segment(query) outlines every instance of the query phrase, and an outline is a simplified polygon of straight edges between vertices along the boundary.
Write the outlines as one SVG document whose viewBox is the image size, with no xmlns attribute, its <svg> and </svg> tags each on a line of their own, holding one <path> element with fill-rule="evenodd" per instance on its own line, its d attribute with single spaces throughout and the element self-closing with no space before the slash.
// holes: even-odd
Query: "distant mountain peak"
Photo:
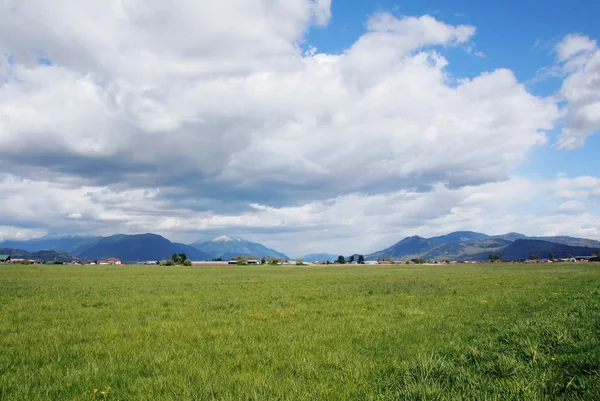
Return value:
<svg viewBox="0 0 600 401">
<path fill-rule="evenodd" d="M 284 254 L 276 251 L 272 249 L 268 248 L 261 244 L 240 238 L 224 235 L 223 235 L 208 241 L 198 241 L 189 245 L 209 255 L 214 258 L 218 257 L 226 259 L 239 256 L 270 257 L 275 257 L 285 259 L 289 258 Z"/>
<path fill-rule="evenodd" d="M 557 255 L 562 254 L 579 254 L 585 256 L 595 249 L 600 248 L 600 242 L 596 240 L 563 236 L 545 237 L 528 237 L 522 234 L 514 232 L 501 235 L 488 236 L 487 234 L 470 231 L 456 231 L 448 234 L 426 239 L 418 236 L 407 237 L 388 248 L 365 256 L 367 260 L 371 260 L 389 257 L 400 259 L 419 257 L 431 260 L 441 260 L 445 259 L 458 260 L 487 260 L 490 254 L 496 254 L 507 260 L 516 260 L 528 257 L 533 254 L 542 257 L 547 256 L 550 250 Z"/>
<path fill-rule="evenodd" d="M 226 242 L 239 241 L 239 239 L 235 239 L 225 235 L 223 235 L 212 239 L 212 242 Z"/>
</svg>

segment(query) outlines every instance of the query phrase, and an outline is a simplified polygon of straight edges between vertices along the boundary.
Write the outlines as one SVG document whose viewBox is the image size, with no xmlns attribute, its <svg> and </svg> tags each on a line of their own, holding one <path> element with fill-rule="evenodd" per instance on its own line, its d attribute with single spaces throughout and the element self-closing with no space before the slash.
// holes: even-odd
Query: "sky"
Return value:
<svg viewBox="0 0 600 401">
<path fill-rule="evenodd" d="M 4 0 L 0 5 L 0 239 L 30 239 L 51 233 L 93 235 L 156 233 L 173 240 L 189 243 L 222 235 L 248 238 L 296 257 L 310 252 L 371 253 L 412 235 L 433 236 L 463 229 L 493 234 L 566 235 L 600 239 L 600 23 L 599 1 L 507 1 L 495 3 L 477 1 L 251 0 L 172 0 L 48 1 L 38 0 Z"/>
</svg>

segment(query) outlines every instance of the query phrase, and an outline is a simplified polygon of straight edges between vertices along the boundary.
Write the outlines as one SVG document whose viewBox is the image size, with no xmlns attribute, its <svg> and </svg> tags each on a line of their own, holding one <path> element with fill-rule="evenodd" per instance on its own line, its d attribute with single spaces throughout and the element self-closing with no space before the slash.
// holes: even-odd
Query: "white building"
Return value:
<svg viewBox="0 0 600 401">
<path fill-rule="evenodd" d="M 230 263 L 227 261 L 193 261 L 191 262 L 193 266 L 210 266 L 223 265 L 227 265 Z"/>
</svg>

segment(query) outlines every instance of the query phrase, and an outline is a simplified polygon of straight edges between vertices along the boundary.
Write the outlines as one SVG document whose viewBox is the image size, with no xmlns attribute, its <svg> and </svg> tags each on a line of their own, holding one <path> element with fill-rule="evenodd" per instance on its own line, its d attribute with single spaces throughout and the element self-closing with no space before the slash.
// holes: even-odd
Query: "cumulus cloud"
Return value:
<svg viewBox="0 0 600 401">
<path fill-rule="evenodd" d="M 199 196 L 216 196 L 206 187 L 226 186 L 232 198 L 245 197 L 252 201 L 266 201 L 260 194 L 268 190 L 274 204 L 294 198 L 330 197 L 342 191 L 377 191 L 382 188 L 429 187 L 439 182 L 453 186 L 506 179 L 506 171 L 520 161 L 531 147 L 545 142 L 544 130 L 551 128 L 558 111 L 552 102 L 530 95 L 509 70 L 499 70 L 454 83 L 444 68 L 449 62 L 431 46 L 456 46 L 471 40 L 475 27 L 448 25 L 429 16 L 398 19 L 384 13 L 369 18 L 366 32 L 343 55 L 302 54 L 297 46 L 305 27 L 328 6 L 326 2 L 299 1 L 282 3 L 276 8 L 246 10 L 248 2 L 232 17 L 234 22 L 205 24 L 190 21 L 191 15 L 213 15 L 215 20 L 226 20 L 221 6 L 202 10 L 194 3 L 181 1 L 168 7 L 153 3 L 119 2 L 101 11 L 82 1 L 78 7 L 53 7 L 47 11 L 56 17 L 57 27 L 49 28 L 45 22 L 24 24 L 42 16 L 46 6 L 30 1 L 17 2 L 8 15 L 15 32 L 7 32 L 4 45 L 15 58 L 13 74 L 0 91 L 4 101 L 0 110 L 5 158 L 10 159 L 9 171 L 52 171 L 74 175 L 93 182 L 114 184 L 126 181 L 130 186 L 186 186 Z M 41 52 L 53 62 L 53 66 L 28 63 L 25 50 Z M 263 22 L 250 43 L 245 32 L 253 28 L 241 22 L 249 14 Z M 66 10 L 91 24 L 70 24 Z M 22 153 L 34 143 L 45 145 L 24 158 Z M 105 27 L 106 37 L 98 32 Z"/>
<path fill-rule="evenodd" d="M 476 27 L 447 24 L 430 16 L 397 18 L 387 13 L 377 13 L 368 18 L 365 32 L 338 55 L 306 50 L 306 32 L 312 25 L 325 25 L 331 17 L 330 0 L 230 0 L 217 2 L 113 0 L 108 3 L 28 0 L 9 0 L 0 14 L 0 170 L 4 172 L 1 216 L 15 226 L 74 232 L 155 232 L 186 236 L 204 232 L 238 230 L 279 233 L 291 243 L 303 232 L 321 232 L 342 239 L 344 228 L 374 224 L 366 217 L 353 217 L 349 210 L 360 210 L 359 215 L 378 216 L 385 210 L 396 236 L 398 225 L 413 229 L 425 222 L 459 228 L 463 216 L 481 217 L 480 202 L 493 203 L 498 196 L 509 205 L 515 195 L 485 189 L 511 181 L 510 173 L 535 146 L 546 144 L 546 133 L 561 115 L 553 100 L 531 94 L 509 69 L 497 69 L 466 80 L 448 73 L 444 47 L 472 48 Z M 572 41 L 558 52 L 567 63 L 592 51 L 584 40 Z M 578 97 L 565 81 L 564 95 L 576 105 Z M 32 198 L 20 193 L 27 187 L 43 195 Z M 572 77 L 592 65 L 588 60 Z M 385 225 L 375 223 L 382 233 L 389 232 Z M 530 191 L 520 186 L 520 196 Z"/>
<path fill-rule="evenodd" d="M 586 211 L 594 208 L 595 206 L 593 205 L 574 200 L 570 200 L 563 203 L 559 206 L 559 210 L 565 212 L 569 213 L 570 212 L 577 213 Z"/>
<path fill-rule="evenodd" d="M 590 39 L 589 37 L 585 36 L 576 35 L 572 34 L 573 35 L 568 35 L 556 46 L 556 50 L 559 61 L 565 61 L 570 59 L 574 56 L 579 54 L 582 52 L 587 52 L 592 51 L 596 49 L 597 45 L 596 41 Z"/>
<path fill-rule="evenodd" d="M 564 127 L 556 145 L 563 149 L 576 149 L 583 146 L 586 138 L 600 129 L 600 49 L 595 41 L 585 36 L 569 35 L 555 47 L 559 61 L 564 62 L 562 68 L 568 75 L 563 82 L 559 95 L 563 99 L 567 101 L 565 109 Z"/>
</svg>

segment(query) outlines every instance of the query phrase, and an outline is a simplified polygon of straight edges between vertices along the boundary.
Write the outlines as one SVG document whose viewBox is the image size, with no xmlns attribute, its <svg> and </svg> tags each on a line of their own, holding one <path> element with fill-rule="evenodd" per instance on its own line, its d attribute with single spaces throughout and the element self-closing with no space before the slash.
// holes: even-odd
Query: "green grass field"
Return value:
<svg viewBox="0 0 600 401">
<path fill-rule="evenodd" d="M 600 400 L 600 264 L 514 265 L 279 267 L 39 266 L 0 266 L 0 400 L 202 400 L 206 399 L 245 400 L 352 400 L 443 399 L 516 400 L 531 399 Z"/>
</svg>

